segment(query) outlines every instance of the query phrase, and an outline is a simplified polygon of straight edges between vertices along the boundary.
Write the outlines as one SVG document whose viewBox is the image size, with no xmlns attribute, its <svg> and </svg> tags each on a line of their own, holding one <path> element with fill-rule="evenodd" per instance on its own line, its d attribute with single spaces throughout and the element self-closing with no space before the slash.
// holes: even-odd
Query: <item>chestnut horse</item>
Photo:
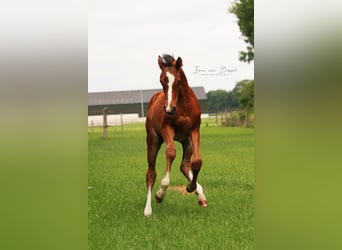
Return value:
<svg viewBox="0 0 342 250">
<path fill-rule="evenodd" d="M 157 154 L 164 141 L 166 146 L 165 152 L 166 156 L 166 170 L 159 189 L 156 193 L 155 198 L 157 202 L 162 202 L 170 182 L 170 171 L 172 163 L 176 156 L 176 148 L 173 140 L 179 141 L 183 149 L 183 155 L 180 169 L 184 176 L 188 179 L 189 183 L 185 189 L 189 192 L 195 191 L 197 196 L 198 202 L 201 207 L 207 207 L 207 201 L 202 186 L 196 181 L 202 164 L 199 150 L 201 113 L 199 103 L 193 91 L 189 86 L 185 75 L 182 69 L 182 60 L 179 56 L 177 60 L 169 55 L 158 56 L 158 63 L 161 70 L 160 79 L 163 89 L 163 91 L 156 93 L 150 100 L 146 117 L 147 149 L 148 169 L 146 175 L 147 197 L 146 205 L 144 211 L 145 216 L 150 216 L 152 212 L 151 202 L 152 192 L 156 177 L 156 171 L 155 167 Z"/>
</svg>

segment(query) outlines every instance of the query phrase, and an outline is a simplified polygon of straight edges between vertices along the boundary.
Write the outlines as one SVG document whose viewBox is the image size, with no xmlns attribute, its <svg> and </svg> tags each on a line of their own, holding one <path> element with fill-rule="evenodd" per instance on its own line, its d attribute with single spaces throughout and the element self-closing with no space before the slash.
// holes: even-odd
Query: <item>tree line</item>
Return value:
<svg viewBox="0 0 342 250">
<path fill-rule="evenodd" d="M 236 84 L 232 91 L 219 90 L 211 91 L 207 92 L 208 102 L 208 107 L 209 113 L 217 113 L 224 112 L 228 110 L 232 110 L 243 109 L 250 113 L 254 111 L 254 80 L 242 80 Z"/>
</svg>

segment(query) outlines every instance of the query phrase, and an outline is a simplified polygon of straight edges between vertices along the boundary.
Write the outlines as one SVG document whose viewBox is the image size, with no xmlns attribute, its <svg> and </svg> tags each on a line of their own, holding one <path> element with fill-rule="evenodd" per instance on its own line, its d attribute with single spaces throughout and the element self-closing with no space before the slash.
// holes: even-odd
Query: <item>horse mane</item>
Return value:
<svg viewBox="0 0 342 250">
<path fill-rule="evenodd" d="M 162 57 L 162 59 L 164 66 L 172 66 L 173 61 L 175 61 L 175 58 L 172 56 L 167 54 L 163 54 Z"/>
</svg>

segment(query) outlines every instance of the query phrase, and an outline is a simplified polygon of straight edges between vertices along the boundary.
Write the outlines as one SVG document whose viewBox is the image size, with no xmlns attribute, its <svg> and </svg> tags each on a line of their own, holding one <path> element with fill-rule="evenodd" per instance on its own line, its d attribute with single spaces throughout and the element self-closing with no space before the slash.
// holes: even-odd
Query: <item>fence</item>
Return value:
<svg viewBox="0 0 342 250">
<path fill-rule="evenodd" d="M 250 114 L 243 110 L 236 110 L 232 111 L 228 111 L 214 114 L 202 114 L 201 119 L 202 117 L 202 125 L 207 126 L 211 124 L 210 126 L 218 126 L 241 127 L 254 127 L 254 117 L 255 117 L 254 113 Z M 145 117 L 141 118 L 138 114 L 118 114 L 116 115 L 107 115 L 106 120 L 107 123 L 106 126 L 119 126 L 123 127 L 125 124 L 134 123 L 145 122 Z M 92 128 L 95 127 L 103 127 L 104 115 L 98 115 L 96 116 L 88 116 L 88 127 Z"/>
<path fill-rule="evenodd" d="M 227 111 L 210 115 L 210 118 L 215 120 L 215 121 L 216 126 L 220 126 L 239 127 L 254 127 L 254 123 L 255 115 L 254 113 L 249 114 L 247 111 L 243 110 L 236 110 L 232 111 Z"/>
<path fill-rule="evenodd" d="M 116 115 L 107 115 L 107 125 L 110 126 L 121 125 L 130 123 L 143 122 L 145 121 L 145 118 L 141 118 L 138 114 L 118 114 Z M 88 116 L 88 127 L 103 127 L 103 115 L 98 115 L 96 116 Z"/>
</svg>

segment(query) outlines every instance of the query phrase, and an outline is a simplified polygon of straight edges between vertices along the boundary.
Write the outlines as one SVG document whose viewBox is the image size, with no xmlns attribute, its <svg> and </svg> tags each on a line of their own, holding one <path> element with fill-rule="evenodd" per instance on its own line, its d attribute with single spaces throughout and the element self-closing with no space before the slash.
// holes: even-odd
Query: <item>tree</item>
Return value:
<svg viewBox="0 0 342 250">
<path fill-rule="evenodd" d="M 207 94 L 208 98 L 208 105 L 209 113 L 213 113 L 222 112 L 228 109 L 233 109 L 239 107 L 240 103 L 239 102 L 238 96 L 236 95 L 231 91 L 228 92 L 224 90 L 217 90 L 213 91 L 209 91 Z"/>
<path fill-rule="evenodd" d="M 241 106 L 247 110 L 253 110 L 254 106 L 254 80 L 245 80 L 238 82 L 233 90 L 233 91 L 238 98 Z"/>
<path fill-rule="evenodd" d="M 228 108 L 233 109 L 239 108 L 240 104 L 239 101 L 238 96 L 237 96 L 232 92 L 234 91 L 229 91 L 227 94 L 227 98 Z"/>
<path fill-rule="evenodd" d="M 244 62 L 248 62 L 248 63 L 254 60 L 254 0 L 236 0 L 233 4 L 229 9 L 230 13 L 235 14 L 238 19 L 238 24 L 241 32 L 243 36 L 244 40 L 247 44 L 247 51 L 240 51 L 240 55 L 239 60 Z"/>
<path fill-rule="evenodd" d="M 215 113 L 224 111 L 227 105 L 227 92 L 223 90 L 216 90 L 214 91 L 210 91 L 207 93 L 208 99 L 208 109 L 210 113 Z"/>
</svg>

